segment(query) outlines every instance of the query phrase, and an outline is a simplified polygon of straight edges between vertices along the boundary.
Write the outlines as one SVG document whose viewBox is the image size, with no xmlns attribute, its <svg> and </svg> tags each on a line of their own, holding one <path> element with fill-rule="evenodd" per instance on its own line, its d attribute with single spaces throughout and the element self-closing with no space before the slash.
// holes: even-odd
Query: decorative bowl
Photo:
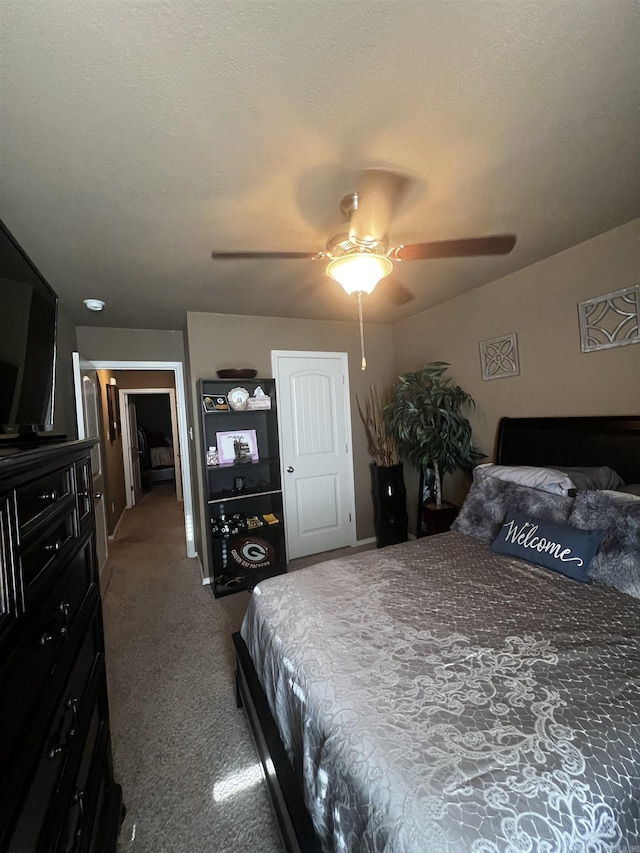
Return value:
<svg viewBox="0 0 640 853">
<path fill-rule="evenodd" d="M 218 377 L 222 379 L 251 379 L 257 376 L 257 370 L 245 368 L 234 368 L 232 369 L 224 369 L 216 371 Z"/>
</svg>

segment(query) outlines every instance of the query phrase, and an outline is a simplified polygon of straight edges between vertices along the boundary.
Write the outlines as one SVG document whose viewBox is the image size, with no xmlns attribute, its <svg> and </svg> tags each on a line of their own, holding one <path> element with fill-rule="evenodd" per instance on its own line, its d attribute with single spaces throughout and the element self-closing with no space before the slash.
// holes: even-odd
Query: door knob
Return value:
<svg viewBox="0 0 640 853">
<path fill-rule="evenodd" d="M 96 492 L 94 495 L 94 499 L 97 500 L 98 500 L 102 499 L 103 495 L 104 494 L 100 492 Z"/>
<path fill-rule="evenodd" d="M 294 468 L 292 466 L 288 466 L 286 470 L 287 470 L 288 473 L 292 473 L 294 472 Z"/>
</svg>

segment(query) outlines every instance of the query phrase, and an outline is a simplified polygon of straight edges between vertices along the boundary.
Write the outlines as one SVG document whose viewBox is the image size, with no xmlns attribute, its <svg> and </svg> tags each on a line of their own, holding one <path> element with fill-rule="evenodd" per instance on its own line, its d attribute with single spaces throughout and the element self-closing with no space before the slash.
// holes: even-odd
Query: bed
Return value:
<svg viewBox="0 0 640 853">
<path fill-rule="evenodd" d="M 407 853 L 569 853 L 626 853 L 640 848 L 640 599 L 600 581 L 585 583 L 515 557 L 493 552 L 489 539 L 475 535 L 495 509 L 485 489 L 502 490 L 482 474 L 464 505 L 458 530 L 316 566 L 263 582 L 255 588 L 240 634 L 233 635 L 237 654 L 237 698 L 247 711 L 287 850 Z M 626 483 L 640 483 L 640 418 L 502 419 L 496 460 L 500 465 L 614 466 Z M 633 497 L 587 489 L 548 498 L 534 496 L 570 523 L 590 535 L 590 511 L 604 524 L 605 508 L 613 504 L 612 526 L 623 518 L 640 549 Z M 521 486 L 505 485 L 512 498 Z M 640 573 L 635 557 L 626 568 Z"/>
<path fill-rule="evenodd" d="M 144 425 L 138 425 L 138 447 L 140 454 L 141 477 L 143 482 L 149 489 L 154 482 L 175 480 L 175 470 L 174 449 L 163 435 L 150 431 Z"/>
</svg>

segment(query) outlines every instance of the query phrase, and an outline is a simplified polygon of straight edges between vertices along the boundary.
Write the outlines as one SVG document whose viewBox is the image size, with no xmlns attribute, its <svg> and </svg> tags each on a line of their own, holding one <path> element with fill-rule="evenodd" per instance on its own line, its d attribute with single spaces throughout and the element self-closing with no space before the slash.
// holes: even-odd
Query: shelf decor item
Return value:
<svg viewBox="0 0 640 853">
<path fill-rule="evenodd" d="M 248 410 L 253 411 L 261 410 L 262 411 L 271 409 L 271 399 L 269 395 L 265 394 L 261 386 L 257 386 L 253 393 L 249 398 L 247 405 Z"/>
<path fill-rule="evenodd" d="M 256 431 L 252 429 L 248 430 L 225 432 L 216 432 L 216 439 L 220 464 L 239 464 L 253 461 L 257 462 L 259 458 Z"/>
<path fill-rule="evenodd" d="M 257 376 L 257 370 L 246 368 L 231 368 L 229 369 L 223 369 L 216 371 L 219 378 L 224 379 L 251 379 Z"/>
<path fill-rule="evenodd" d="M 236 387 L 227 394 L 227 398 L 230 408 L 234 411 L 244 411 L 247 407 L 250 396 L 249 392 L 244 388 L 240 387 Z"/>
</svg>

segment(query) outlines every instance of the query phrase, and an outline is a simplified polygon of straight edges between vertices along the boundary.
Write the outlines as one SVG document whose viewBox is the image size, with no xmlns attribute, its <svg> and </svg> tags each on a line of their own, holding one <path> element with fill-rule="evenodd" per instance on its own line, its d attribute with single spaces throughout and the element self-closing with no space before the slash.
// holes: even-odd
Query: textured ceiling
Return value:
<svg viewBox="0 0 640 853">
<path fill-rule="evenodd" d="M 381 287 L 367 300 L 366 319 L 386 323 L 412 314 L 576 244 L 640 215 L 639 6 L 635 0 L 483 0 L 383 0 L 159 2 L 3 0 L 0 6 L 2 65 L 1 121 L 2 191 L 0 215 L 57 291 L 64 308 L 77 324 L 181 329 L 186 310 L 354 320 L 356 304 L 311 261 L 211 261 L 210 250 L 322 250 L 329 231 L 340 221 L 339 200 L 352 188 L 354 171 L 367 166 L 392 167 L 412 177 L 411 189 L 391 228 L 392 243 L 404 243 L 508 232 L 519 235 L 515 250 L 507 257 L 412 262 L 399 266 L 395 275 L 418 296 L 403 308 L 390 306 Z M 88 314 L 80 302 L 88 296 L 106 300 L 102 315 Z"/>
</svg>

